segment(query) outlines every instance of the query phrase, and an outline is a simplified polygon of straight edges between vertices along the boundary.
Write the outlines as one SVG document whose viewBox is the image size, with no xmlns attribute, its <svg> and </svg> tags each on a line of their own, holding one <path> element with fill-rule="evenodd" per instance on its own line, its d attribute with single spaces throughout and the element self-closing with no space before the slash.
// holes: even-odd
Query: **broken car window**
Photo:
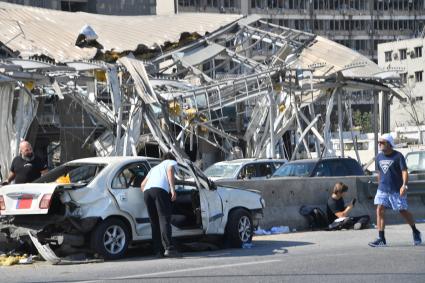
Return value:
<svg viewBox="0 0 425 283">
<path fill-rule="evenodd" d="M 38 183 L 50 183 L 55 182 L 64 184 L 65 183 L 83 183 L 87 184 L 91 182 L 99 173 L 105 166 L 104 164 L 68 164 L 66 165 L 62 165 L 56 168 L 49 172 L 45 175 L 33 182 Z"/>
</svg>

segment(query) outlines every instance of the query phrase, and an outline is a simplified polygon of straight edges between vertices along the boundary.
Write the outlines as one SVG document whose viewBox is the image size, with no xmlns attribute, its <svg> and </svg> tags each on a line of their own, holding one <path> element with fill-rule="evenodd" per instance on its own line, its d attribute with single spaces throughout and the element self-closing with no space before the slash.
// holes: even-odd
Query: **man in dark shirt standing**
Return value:
<svg viewBox="0 0 425 283">
<path fill-rule="evenodd" d="M 353 199 L 346 207 L 343 197 L 348 190 L 348 186 L 341 182 L 337 182 L 334 187 L 333 192 L 327 203 L 327 212 L 328 220 L 330 224 L 330 229 L 350 229 L 354 228 L 356 230 L 361 229 L 367 227 L 370 221 L 370 216 L 366 215 L 354 217 L 349 217 L 349 214 L 355 205 L 356 199 Z"/>
<path fill-rule="evenodd" d="M 395 211 L 398 211 L 401 215 L 412 228 L 414 245 L 418 245 L 422 243 L 421 235 L 420 231 L 416 228 L 412 214 L 408 210 L 407 198 L 408 180 L 408 174 L 406 162 L 404 156 L 399 152 L 393 149 L 395 145 L 392 136 L 389 134 L 384 134 L 379 139 L 378 143 L 381 151 L 376 158 L 376 163 L 378 170 L 378 189 L 374 200 L 374 204 L 377 205 L 377 218 L 378 238 L 374 241 L 369 243 L 369 246 L 376 247 L 382 247 L 386 246 L 386 241 L 384 233 L 385 223 L 384 212 L 385 214 L 385 207 L 391 208 Z"/>
<path fill-rule="evenodd" d="M 19 148 L 20 155 L 15 157 L 12 162 L 9 175 L 7 179 L 2 185 L 6 185 L 10 183 L 14 180 L 16 184 L 24 183 L 28 183 L 32 182 L 37 179 L 43 174 L 47 171 L 47 165 L 39 158 L 34 155 L 32 147 L 30 143 L 26 141 L 21 141 Z"/>
</svg>

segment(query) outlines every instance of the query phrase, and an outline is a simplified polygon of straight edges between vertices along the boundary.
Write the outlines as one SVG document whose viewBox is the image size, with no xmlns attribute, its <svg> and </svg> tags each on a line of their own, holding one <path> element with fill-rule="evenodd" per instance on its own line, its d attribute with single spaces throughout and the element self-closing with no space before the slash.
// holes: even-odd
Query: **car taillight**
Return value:
<svg viewBox="0 0 425 283">
<path fill-rule="evenodd" d="M 48 209 L 50 206 L 52 194 L 44 194 L 40 202 L 39 208 L 42 209 Z"/>
<path fill-rule="evenodd" d="M 6 208 L 4 198 L 1 194 L 0 197 L 0 211 L 3 210 L 7 209 Z"/>
</svg>

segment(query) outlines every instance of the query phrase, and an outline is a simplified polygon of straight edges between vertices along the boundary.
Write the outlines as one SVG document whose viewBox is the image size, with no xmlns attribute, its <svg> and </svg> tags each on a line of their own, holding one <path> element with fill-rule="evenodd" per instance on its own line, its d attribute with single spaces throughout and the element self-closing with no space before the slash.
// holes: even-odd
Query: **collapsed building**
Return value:
<svg viewBox="0 0 425 283">
<path fill-rule="evenodd" d="M 383 70 L 367 58 L 343 46 L 322 37 L 273 24 L 256 15 L 247 16 L 215 14 L 184 14 L 168 16 L 123 17 L 61 12 L 0 3 L 0 100 L 2 129 L 0 133 L 2 174 L 6 173 L 12 159 L 18 152 L 19 139 L 28 139 L 35 147 L 36 153 L 48 159 L 51 165 L 86 156 L 137 155 L 158 155 L 158 151 L 172 151 L 182 158 L 202 161 L 204 166 L 223 158 L 250 157 L 273 157 L 298 158 L 301 151 L 306 157 L 334 154 L 330 146 L 331 114 L 336 104 L 340 134 L 344 117 L 351 121 L 350 100 L 341 96 L 344 89 L 368 89 L 374 91 L 375 120 L 379 111 L 381 128 L 376 127 L 376 132 L 385 131 L 388 126 L 388 97 L 381 91 L 387 91 L 392 96 L 404 96 L 399 77 L 395 72 Z M 319 110 L 318 102 L 326 107 Z M 311 147 L 309 136 L 315 141 Z"/>
</svg>

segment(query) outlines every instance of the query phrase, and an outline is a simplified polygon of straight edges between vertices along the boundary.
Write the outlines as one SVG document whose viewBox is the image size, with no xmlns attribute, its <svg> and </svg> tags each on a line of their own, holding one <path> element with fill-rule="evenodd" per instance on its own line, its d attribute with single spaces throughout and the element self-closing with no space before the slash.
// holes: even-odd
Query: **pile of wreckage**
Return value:
<svg viewBox="0 0 425 283">
<path fill-rule="evenodd" d="M 36 153 L 49 158 L 50 165 L 88 156 L 158 155 L 158 151 L 173 151 L 181 162 L 188 158 L 208 164 L 215 162 L 217 158 L 266 157 L 296 158 L 300 150 L 311 156 L 308 136 L 314 137 L 316 153 L 331 155 L 331 113 L 337 104 L 340 133 L 344 116 L 351 118 L 351 105 L 348 99 L 342 99 L 342 92 L 351 89 L 371 89 L 377 98 L 377 93 L 404 96 L 397 73 L 379 69 L 377 65 L 360 54 L 322 37 L 272 24 L 255 15 L 246 17 L 218 14 L 184 14 L 165 16 L 116 17 L 54 11 L 9 4 L 1 2 L 0 8 L 0 149 L 1 174 L 5 175 L 13 157 L 18 153 L 18 144 L 21 139 L 29 140 L 35 147 Z M 287 143 L 288 132 L 294 138 L 293 146 Z"/>
<path fill-rule="evenodd" d="M 192 160 L 202 160 L 205 165 L 215 162 L 217 157 L 228 158 L 241 156 L 239 148 L 243 147 L 245 157 L 272 157 L 295 158 L 297 152 L 304 151 L 310 156 L 307 135 L 315 137 L 315 151 L 332 154 L 330 146 L 331 115 L 334 105 L 338 106 L 340 129 L 343 117 L 351 113 L 350 101 L 346 99 L 342 103 L 341 94 L 345 89 L 370 89 L 374 91 L 387 91 L 392 95 L 403 96 L 396 73 L 379 69 L 376 64 L 354 51 L 322 37 L 272 24 L 255 15 L 242 18 L 236 15 L 198 14 L 186 14 L 167 16 L 116 17 L 54 11 L 1 3 L 2 13 L 0 32 L 0 78 L 1 124 L 0 134 L 2 174 L 6 174 L 12 159 L 17 153 L 19 139 L 26 139 L 33 143 L 37 151 L 48 157 L 51 165 L 86 156 L 136 155 L 143 154 L 158 155 L 158 148 L 162 151 L 171 150 L 183 158 L 190 156 Z M 291 148 L 283 138 L 289 131 L 296 141 Z M 81 31 L 70 34 L 79 23 L 86 23 Z M 326 106 L 325 111 L 318 111 L 317 101 Z M 206 26 L 213 29 L 201 36 Z"/>
</svg>

